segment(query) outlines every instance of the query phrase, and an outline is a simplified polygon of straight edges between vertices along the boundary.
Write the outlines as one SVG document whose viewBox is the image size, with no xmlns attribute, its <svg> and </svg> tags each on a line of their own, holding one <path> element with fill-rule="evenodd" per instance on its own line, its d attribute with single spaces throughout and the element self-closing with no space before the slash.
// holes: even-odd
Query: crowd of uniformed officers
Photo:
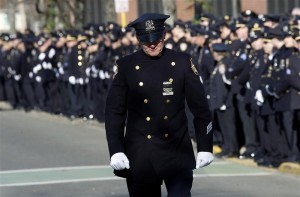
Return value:
<svg viewBox="0 0 300 197">
<path fill-rule="evenodd" d="M 236 157 L 241 159 L 251 158 L 259 165 L 270 167 L 277 167 L 284 162 L 299 162 L 300 126 L 300 16 L 286 15 L 259 15 L 247 9 L 235 18 L 227 16 L 218 18 L 208 13 L 203 13 L 199 21 L 193 21 L 184 22 L 176 19 L 173 26 L 166 25 L 165 47 L 191 54 L 193 62 L 201 76 L 213 116 L 215 130 L 214 135 L 214 144 L 219 145 L 223 151 L 215 155 L 221 158 Z M 27 29 L 24 33 L 8 34 L 1 34 L 0 45 L 0 99 L 9 102 L 13 108 L 22 108 L 27 111 L 33 110 L 40 110 L 55 114 L 61 114 L 72 118 L 96 119 L 101 122 L 105 121 L 104 112 L 107 92 L 116 69 L 115 64 L 116 60 L 139 49 L 133 29 L 124 29 L 112 21 L 105 24 L 90 24 L 80 31 L 71 30 L 67 31 L 59 30 L 49 33 L 37 34 Z M 187 107 L 187 117 L 191 120 L 192 116 Z M 190 132 L 193 138 L 193 129 L 191 125 Z M 246 150 L 241 153 L 241 146 Z"/>
</svg>

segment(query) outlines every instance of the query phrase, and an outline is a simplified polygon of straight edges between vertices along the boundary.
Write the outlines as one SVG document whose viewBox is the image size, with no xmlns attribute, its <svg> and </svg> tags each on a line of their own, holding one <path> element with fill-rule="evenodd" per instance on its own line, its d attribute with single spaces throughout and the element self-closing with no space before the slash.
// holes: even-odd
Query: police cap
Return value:
<svg viewBox="0 0 300 197">
<path fill-rule="evenodd" d="M 212 44 L 212 47 L 213 51 L 218 52 L 223 52 L 223 53 L 228 51 L 229 49 L 228 45 L 227 45 L 224 43 L 216 43 Z"/>
<path fill-rule="evenodd" d="M 140 42 L 145 42 L 150 43 L 155 42 L 163 37 L 164 31 L 165 29 L 164 24 L 165 20 L 169 18 L 171 16 L 167 15 L 154 13 L 146 13 L 127 25 L 127 27 L 131 27 L 135 29 L 137 37 L 138 38 Z"/>
</svg>

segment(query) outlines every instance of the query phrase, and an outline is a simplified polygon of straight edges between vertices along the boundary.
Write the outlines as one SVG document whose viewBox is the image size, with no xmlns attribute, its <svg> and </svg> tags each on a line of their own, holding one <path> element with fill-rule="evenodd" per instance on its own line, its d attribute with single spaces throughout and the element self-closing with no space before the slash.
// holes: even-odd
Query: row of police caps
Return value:
<svg viewBox="0 0 300 197">
<path fill-rule="evenodd" d="M 259 38 L 263 37 L 272 39 L 273 38 L 283 39 L 289 36 L 299 39 L 299 27 L 298 22 L 300 19 L 300 15 L 293 16 L 289 14 L 281 15 L 259 15 L 254 12 L 250 10 L 245 10 L 247 11 L 242 12 L 240 16 L 236 18 L 233 18 L 227 15 L 223 17 L 218 18 L 213 15 L 209 13 L 204 13 L 200 18 L 200 24 L 207 24 L 205 25 L 199 25 L 192 22 L 175 21 L 174 25 L 183 29 L 188 32 L 193 36 L 201 35 L 212 39 L 221 37 L 220 36 L 222 26 L 229 28 L 232 32 L 236 32 L 240 28 L 247 27 L 249 30 L 250 41 L 253 41 Z M 269 22 L 273 23 L 271 27 L 265 24 Z"/>
<path fill-rule="evenodd" d="M 236 18 L 231 17 L 227 15 L 223 17 L 219 18 L 209 13 L 203 13 L 200 18 L 200 21 L 186 21 L 176 20 L 172 26 L 165 24 L 166 31 L 171 33 L 171 30 L 175 27 L 182 28 L 185 32 L 190 32 L 191 36 L 204 36 L 210 39 L 220 38 L 221 27 L 228 27 L 233 32 L 237 31 L 240 28 L 246 27 L 250 29 L 249 40 L 252 41 L 262 37 L 271 39 L 271 38 L 275 37 L 279 39 L 283 39 L 288 36 L 293 36 L 296 40 L 300 40 L 298 22 L 300 20 L 300 16 L 293 16 L 288 14 L 282 15 L 259 15 L 249 9 L 245 11 L 241 12 L 240 16 Z M 91 45 L 96 44 L 96 39 L 99 34 L 106 34 L 112 42 L 116 41 L 127 33 L 134 35 L 134 30 L 131 28 L 123 28 L 118 24 L 114 22 L 108 22 L 105 24 L 89 24 L 84 27 L 82 31 L 76 30 L 59 30 L 48 33 L 43 32 L 37 35 L 32 31 L 28 29 L 23 33 L 18 32 L 15 34 L 10 34 L 4 33 L 0 35 L 0 39 L 4 41 L 8 41 L 16 39 L 21 39 L 26 43 L 37 42 L 38 45 L 43 45 L 49 38 L 57 40 L 61 37 L 65 37 L 67 41 L 76 41 L 80 42 L 84 41 Z M 265 25 L 266 22 L 272 22 L 275 27 L 271 28 Z M 207 22 L 205 26 L 203 22 Z"/>
<path fill-rule="evenodd" d="M 106 34 L 111 41 L 114 42 L 119 38 L 123 36 L 128 32 L 133 33 L 133 30 L 127 28 L 123 28 L 118 24 L 114 22 L 108 22 L 105 24 L 88 24 L 82 28 L 84 30 L 56 30 L 48 33 L 44 32 L 37 34 L 29 29 L 25 29 L 24 33 L 18 32 L 12 34 L 4 33 L 0 34 L 0 40 L 7 42 L 18 39 L 26 43 L 36 43 L 40 46 L 44 44 L 48 39 L 53 39 L 51 40 L 56 41 L 60 38 L 65 37 L 67 42 L 72 41 L 82 42 L 86 42 L 91 45 L 96 44 L 96 38 L 100 35 Z"/>
</svg>

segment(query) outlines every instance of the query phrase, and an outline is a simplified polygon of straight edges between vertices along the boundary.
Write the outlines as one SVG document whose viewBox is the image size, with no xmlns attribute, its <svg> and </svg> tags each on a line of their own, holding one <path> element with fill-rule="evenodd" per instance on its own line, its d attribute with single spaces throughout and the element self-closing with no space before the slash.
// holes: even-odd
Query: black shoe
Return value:
<svg viewBox="0 0 300 197">
<path fill-rule="evenodd" d="M 230 152 L 224 151 L 220 151 L 222 152 L 216 154 L 214 155 L 218 158 L 221 158 L 225 155 L 229 153 Z"/>
<path fill-rule="evenodd" d="M 223 156 L 222 158 L 238 158 L 239 157 L 239 153 L 237 152 L 229 152 L 229 153 Z"/>
<path fill-rule="evenodd" d="M 243 154 L 239 155 L 239 159 L 253 159 L 254 158 L 256 154 L 253 152 L 246 152 L 248 151 L 244 152 Z"/>
<path fill-rule="evenodd" d="M 273 164 L 270 162 L 265 160 L 256 164 L 259 166 L 271 168 L 274 168 Z"/>
<path fill-rule="evenodd" d="M 238 157 L 239 156 L 238 152 L 229 152 L 225 151 L 227 152 L 221 152 L 216 154 L 215 156 L 219 158 L 224 158 L 222 159 L 229 158 Z"/>
</svg>

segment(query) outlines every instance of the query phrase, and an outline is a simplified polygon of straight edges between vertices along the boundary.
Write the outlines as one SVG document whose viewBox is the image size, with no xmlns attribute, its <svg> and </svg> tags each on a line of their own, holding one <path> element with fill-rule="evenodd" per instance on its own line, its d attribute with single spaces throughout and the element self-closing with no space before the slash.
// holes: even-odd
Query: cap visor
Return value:
<svg viewBox="0 0 300 197">
<path fill-rule="evenodd" d="M 163 37 L 163 33 L 165 32 L 161 31 L 159 32 L 153 32 L 148 34 L 140 35 L 137 36 L 140 42 L 151 43 L 155 42 L 162 38 Z"/>
</svg>

